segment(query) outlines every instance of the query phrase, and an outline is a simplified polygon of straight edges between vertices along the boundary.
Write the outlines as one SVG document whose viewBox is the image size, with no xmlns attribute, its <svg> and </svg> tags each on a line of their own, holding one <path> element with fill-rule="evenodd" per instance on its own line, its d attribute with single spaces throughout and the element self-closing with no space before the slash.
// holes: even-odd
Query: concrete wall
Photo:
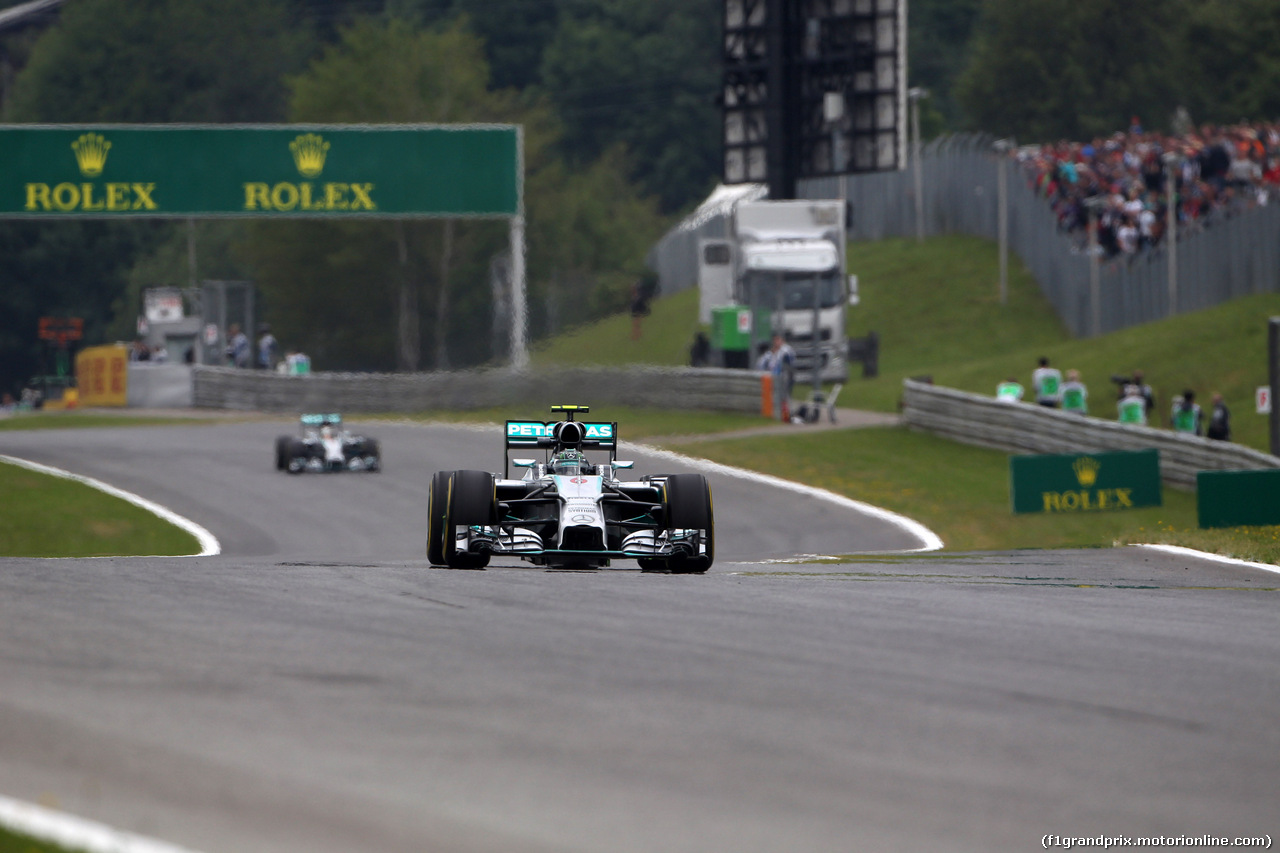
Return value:
<svg viewBox="0 0 1280 853">
<path fill-rule="evenodd" d="M 1159 451 L 1162 480 L 1167 484 L 1194 490 L 1198 470 L 1242 470 L 1280 468 L 1280 459 L 1244 446 L 1147 427 L 1124 424 L 1100 418 L 1084 417 L 1025 403 L 1007 404 L 989 397 L 907 380 L 904 384 L 903 420 L 909 427 L 961 442 L 1016 453 L 1066 454 L 1155 448 Z"/>
<path fill-rule="evenodd" d="M 570 368 L 514 373 L 509 368 L 450 373 L 380 374 L 368 373 L 315 373 L 304 376 L 287 376 L 270 372 L 222 367 L 197 366 L 193 368 L 194 386 L 193 405 L 206 408 L 286 412 L 322 411 L 355 412 L 417 412 L 437 410 L 468 410 L 524 403 L 597 405 L 609 403 L 662 408 L 760 412 L 762 374 L 758 372 L 715 368 Z"/>
<path fill-rule="evenodd" d="M 127 406 L 133 408 L 185 408 L 193 405 L 193 369 L 190 365 L 169 363 L 129 362 L 127 368 L 127 381 L 126 390 Z"/>
</svg>

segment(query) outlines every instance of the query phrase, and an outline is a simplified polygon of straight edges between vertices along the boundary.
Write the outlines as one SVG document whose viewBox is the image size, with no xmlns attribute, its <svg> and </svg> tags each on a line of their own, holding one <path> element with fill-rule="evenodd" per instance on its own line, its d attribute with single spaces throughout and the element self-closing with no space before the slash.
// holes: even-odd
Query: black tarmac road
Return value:
<svg viewBox="0 0 1280 853">
<path fill-rule="evenodd" d="M 866 558 L 848 563 L 773 562 L 797 555 L 895 551 L 920 547 L 910 533 L 842 506 L 712 473 L 719 560 L 706 577 L 641 574 L 628 564 L 595 572 L 550 572 L 504 560 L 479 573 L 428 568 L 423 527 L 428 479 L 436 469 L 500 467 L 500 431 L 371 423 L 387 464 L 383 473 L 289 476 L 273 470 L 273 441 L 285 421 L 215 425 L 0 433 L 0 451 L 98 478 L 162 504 L 210 529 L 224 550 L 216 557 L 0 561 L 0 794 L 50 806 L 207 853 L 508 852 L 1040 850 L 1046 837 L 1208 836 L 1235 839 L 1280 833 L 1280 574 L 1137 549 Z M 670 472 L 670 463 L 634 449 L 638 473 Z"/>
</svg>

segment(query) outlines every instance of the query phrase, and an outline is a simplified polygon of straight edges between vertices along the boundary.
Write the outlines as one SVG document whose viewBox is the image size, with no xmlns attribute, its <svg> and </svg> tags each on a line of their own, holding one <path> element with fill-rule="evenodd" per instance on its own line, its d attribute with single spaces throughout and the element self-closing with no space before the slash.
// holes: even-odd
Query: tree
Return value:
<svg viewBox="0 0 1280 853">
<path fill-rule="evenodd" d="M 417 370 L 421 363 L 420 321 L 422 293 L 434 293 L 433 318 L 434 363 L 439 369 L 449 366 L 448 340 L 455 272 L 475 252 L 490 254 L 497 250 L 493 225 L 445 220 L 328 226 L 302 222 L 257 230 L 253 252 L 263 269 L 274 273 L 261 284 L 283 304 L 304 315 L 323 312 L 316 299 L 288 298 L 291 276 L 303 281 L 318 258 L 344 268 L 343 258 L 363 257 L 361 269 L 346 282 L 332 281 L 326 297 L 382 315 L 385 328 L 395 328 L 394 365 L 401 370 Z M 295 121 L 357 123 L 438 123 L 495 121 L 507 110 L 508 97 L 487 90 L 488 74 L 480 41 L 457 23 L 435 29 L 420 30 L 399 18 L 384 22 L 366 20 L 345 31 L 339 43 L 325 52 L 306 72 L 291 79 L 291 116 Z M 344 359 L 370 365 L 381 361 L 349 339 L 336 343 L 345 333 L 325 322 L 304 322 L 310 330 L 308 346 L 317 353 L 338 345 Z M 282 246 L 310 252 L 309 263 L 296 255 L 286 263 Z M 370 329 L 358 339 L 361 347 L 376 346 L 377 334 Z M 333 242 L 341 234 L 341 249 Z"/>
<path fill-rule="evenodd" d="M 570 164 L 588 164 L 616 145 L 623 144 L 630 155 L 634 177 L 647 194 L 658 196 L 665 212 L 674 212 L 702 199 L 719 172 L 721 122 L 715 102 L 720 86 L 720 0 L 565 0 L 558 30 L 542 56 L 542 86 L 566 124 L 563 149 Z"/>
<path fill-rule="evenodd" d="M 1187 9 L 1187 0 L 1130 0 L 1121 16 L 1109 0 L 988 0 L 968 63 L 957 84 L 956 93 L 971 126 L 999 135 L 1013 135 L 1023 139 L 1090 138 L 1127 126 L 1132 115 L 1143 116 L 1153 126 L 1170 115 L 1177 103 L 1174 36 L 1178 22 Z"/>
<path fill-rule="evenodd" d="M 65 5 L 60 21 L 41 38 L 15 86 L 13 107 L 16 120 L 48 122 L 245 122 L 278 120 L 283 113 L 286 93 L 281 77 L 299 66 L 309 42 L 295 28 L 281 0 L 96 0 L 80 0 Z"/>
<path fill-rule="evenodd" d="M 910 0 L 908 20 L 908 53 L 910 85 L 929 89 L 930 98 L 922 103 L 922 132 L 925 137 L 933 136 L 945 128 L 957 129 L 963 122 L 962 112 L 954 97 L 953 83 L 963 67 L 971 37 L 978 20 L 982 4 L 981 0 Z"/>
<path fill-rule="evenodd" d="M 130 260 L 136 253 L 148 250 L 160 232 L 155 223 L 62 222 L 58 223 L 17 222 L 0 224 L 0 361 L 0 390 L 14 393 L 20 384 L 38 373 L 53 372 L 46 344 L 37 339 L 38 320 L 43 316 L 79 317 L 85 320 L 85 342 L 107 340 L 106 322 L 115 298 L 123 290 Z"/>
<path fill-rule="evenodd" d="M 626 308 L 631 285 L 643 272 L 642 260 L 646 251 L 661 235 L 664 225 L 655 200 L 639 197 L 628 181 L 629 166 L 623 147 L 617 146 L 583 170 L 571 173 L 562 163 L 552 163 L 529 180 L 529 266 L 536 274 L 529 296 L 536 307 L 534 333 L 552 334 L 570 326 Z"/>
<path fill-rule="evenodd" d="M 80 0 L 65 5 L 57 23 L 34 42 L 27 65 L 13 82 L 12 119 L 23 122 L 219 122 L 280 120 L 286 97 L 281 75 L 299 65 L 306 46 L 281 0 Z M 39 348 L 33 349 L 36 319 L 48 315 L 84 316 L 87 343 L 132 333 L 138 297 L 127 290 L 131 266 L 170 239 L 175 227 L 161 222 L 127 222 L 0 223 L 0 276 L 5 310 L 0 310 L 0 382 L 19 382 L 38 368 Z M 112 309 L 127 313 L 112 323 Z"/>
<path fill-rule="evenodd" d="M 1280 116 L 1280 5 L 1271 0 L 1210 0 L 1190 7 L 1177 53 L 1185 70 L 1180 79 L 1180 100 L 1197 120 L 1228 124 L 1243 119 L 1265 120 Z"/>
<path fill-rule="evenodd" d="M 545 47 L 555 34 L 563 0 L 541 0 L 535 3 L 528 0 L 388 0 L 386 10 L 388 15 L 410 21 L 420 26 L 436 26 L 458 18 L 465 21 L 467 28 L 483 40 L 492 78 L 492 86 L 496 89 L 514 88 L 522 90 L 539 83 L 541 60 Z"/>
</svg>

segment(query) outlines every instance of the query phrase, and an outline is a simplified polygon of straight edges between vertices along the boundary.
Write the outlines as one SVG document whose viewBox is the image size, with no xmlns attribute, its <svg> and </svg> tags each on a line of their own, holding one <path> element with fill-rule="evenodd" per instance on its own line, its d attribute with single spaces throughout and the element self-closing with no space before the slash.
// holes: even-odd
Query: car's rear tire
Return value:
<svg viewBox="0 0 1280 853">
<path fill-rule="evenodd" d="M 676 474 L 666 479 L 667 527 L 674 529 L 695 529 L 700 531 L 702 553 L 696 556 L 678 556 L 670 558 L 667 562 L 669 570 L 674 573 L 702 573 L 708 571 L 714 560 L 714 513 L 711 491 L 705 477 L 699 474 Z"/>
<path fill-rule="evenodd" d="M 365 470 L 375 473 L 381 471 L 380 443 L 375 439 L 367 439 L 364 444 L 363 452 L 365 463 Z"/>
<path fill-rule="evenodd" d="M 493 475 L 483 471 L 461 470 L 452 473 L 445 519 L 443 543 L 443 554 L 445 561 L 451 568 L 464 569 L 481 569 L 489 563 L 490 555 L 457 551 L 455 534 L 457 526 L 482 526 L 495 524 L 497 520 L 496 494 Z"/>
<path fill-rule="evenodd" d="M 284 471 L 288 468 L 289 449 L 292 438 L 289 436 L 279 436 L 276 441 L 275 446 L 275 459 L 277 471 Z"/>
<path fill-rule="evenodd" d="M 432 565 L 442 566 L 447 565 L 444 554 L 444 540 L 445 518 L 449 494 L 449 482 L 453 472 L 440 471 L 434 474 L 429 487 L 427 514 L 427 556 Z"/>
</svg>

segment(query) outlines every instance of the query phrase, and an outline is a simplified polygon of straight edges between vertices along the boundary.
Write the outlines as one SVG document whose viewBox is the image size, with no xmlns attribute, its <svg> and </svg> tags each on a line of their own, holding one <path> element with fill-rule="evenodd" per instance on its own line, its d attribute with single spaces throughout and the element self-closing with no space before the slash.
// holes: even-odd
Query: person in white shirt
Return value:
<svg viewBox="0 0 1280 853">
<path fill-rule="evenodd" d="M 1032 388 L 1038 404 L 1043 406 L 1056 408 L 1061 404 L 1062 390 L 1062 375 L 1058 369 L 1051 367 L 1047 357 L 1040 357 L 1038 366 L 1032 373 Z"/>
</svg>

